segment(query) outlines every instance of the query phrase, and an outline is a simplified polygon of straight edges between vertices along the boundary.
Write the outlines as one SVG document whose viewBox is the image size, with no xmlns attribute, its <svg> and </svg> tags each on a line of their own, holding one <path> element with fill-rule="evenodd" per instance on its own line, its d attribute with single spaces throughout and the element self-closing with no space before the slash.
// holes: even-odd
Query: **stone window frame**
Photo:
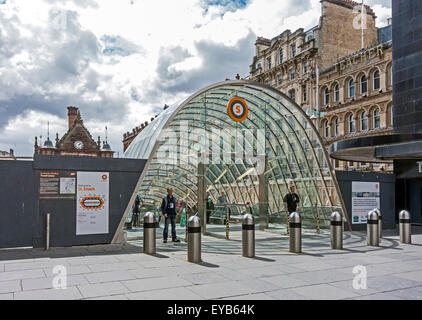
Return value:
<svg viewBox="0 0 422 320">
<path fill-rule="evenodd" d="M 282 64 L 284 60 L 284 55 L 283 48 L 280 48 L 279 51 L 279 64 Z"/>
<path fill-rule="evenodd" d="M 323 91 L 323 102 L 325 106 L 329 105 L 330 103 L 330 91 L 328 87 L 325 87 Z"/>
<path fill-rule="evenodd" d="M 323 122 L 323 134 L 324 138 L 330 138 L 331 134 L 330 136 L 330 125 L 328 119 L 325 119 Z"/>
<path fill-rule="evenodd" d="M 378 106 L 374 108 L 372 112 L 373 122 L 372 120 L 373 129 L 379 129 L 381 126 L 381 114 L 380 109 Z M 376 126 L 376 120 L 378 117 L 378 126 Z M 377 114 L 375 113 L 378 112 Z"/>
<path fill-rule="evenodd" d="M 289 80 L 292 81 L 295 79 L 295 73 L 296 73 L 294 68 L 293 68 L 289 70 Z"/>
<path fill-rule="evenodd" d="M 336 102 L 340 102 L 340 84 L 337 82 L 335 82 L 333 86 L 333 101 Z M 337 97 L 338 95 L 338 99 Z"/>
<path fill-rule="evenodd" d="M 282 85 L 283 81 L 283 77 L 282 74 L 278 74 L 277 77 L 277 84 L 278 86 Z"/>
<path fill-rule="evenodd" d="M 361 95 L 369 93 L 368 92 L 368 77 L 364 73 L 359 76 L 359 90 Z M 364 85 L 365 87 L 365 91 L 363 91 Z M 362 80 L 364 79 L 365 81 Z"/>
<path fill-rule="evenodd" d="M 353 113 L 350 113 L 346 115 L 347 128 L 347 132 L 348 134 L 355 133 L 356 131 L 356 121 Z M 353 127 L 353 130 L 350 129 Z"/>
<path fill-rule="evenodd" d="M 369 121 L 368 115 L 366 111 L 367 110 L 361 110 L 359 114 L 359 122 L 360 128 L 359 128 L 361 132 L 365 132 L 369 130 L 369 125 L 368 127 Z M 364 128 L 364 123 L 365 125 L 366 128 Z"/>
<path fill-rule="evenodd" d="M 372 71 L 372 90 L 375 91 L 380 90 L 381 88 L 381 73 L 379 69 L 380 68 L 374 68 Z M 378 79 L 378 88 L 376 88 L 375 83 L 375 81 Z M 377 72 L 378 74 L 378 78 L 376 78 L 375 76 Z"/>
<path fill-rule="evenodd" d="M 347 94 L 348 98 L 354 98 L 356 95 L 356 83 L 354 78 L 352 77 L 347 79 Z M 353 85 L 353 95 L 351 95 L 351 88 L 352 90 L 351 82 Z"/>
<path fill-rule="evenodd" d="M 308 94 L 307 96 L 307 85 L 305 84 L 303 85 L 302 86 L 302 102 L 307 102 L 308 99 L 307 98 Z"/>
<path fill-rule="evenodd" d="M 333 136 L 335 137 L 339 137 L 340 135 L 340 121 L 339 117 L 336 117 L 332 120 L 333 124 Z"/>
</svg>

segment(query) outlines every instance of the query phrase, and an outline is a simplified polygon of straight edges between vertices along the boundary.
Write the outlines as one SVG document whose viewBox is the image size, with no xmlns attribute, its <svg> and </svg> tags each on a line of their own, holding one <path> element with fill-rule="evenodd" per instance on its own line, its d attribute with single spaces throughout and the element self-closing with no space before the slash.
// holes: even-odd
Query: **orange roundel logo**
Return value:
<svg viewBox="0 0 422 320">
<path fill-rule="evenodd" d="M 234 97 L 236 98 L 233 98 L 229 101 L 227 110 L 230 117 L 232 119 L 235 121 L 240 122 L 246 119 L 248 114 L 248 109 L 247 104 L 244 99 L 243 99 L 239 97 Z"/>
<path fill-rule="evenodd" d="M 102 180 L 105 181 L 108 179 L 108 176 L 105 174 L 102 175 Z"/>
<path fill-rule="evenodd" d="M 104 203 L 104 200 L 100 197 L 83 197 L 80 203 L 82 207 L 83 208 L 89 210 L 99 209 L 103 207 Z"/>
</svg>

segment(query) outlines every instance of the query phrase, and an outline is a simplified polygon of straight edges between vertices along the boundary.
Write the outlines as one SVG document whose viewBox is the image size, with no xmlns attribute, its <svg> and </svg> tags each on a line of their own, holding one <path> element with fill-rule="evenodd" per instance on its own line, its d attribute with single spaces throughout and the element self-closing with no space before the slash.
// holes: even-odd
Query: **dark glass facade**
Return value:
<svg viewBox="0 0 422 320">
<path fill-rule="evenodd" d="M 392 27 L 393 41 L 393 103 L 394 133 L 400 134 L 407 133 L 422 133 L 422 1 L 418 0 L 392 0 L 393 12 L 393 23 Z"/>
</svg>

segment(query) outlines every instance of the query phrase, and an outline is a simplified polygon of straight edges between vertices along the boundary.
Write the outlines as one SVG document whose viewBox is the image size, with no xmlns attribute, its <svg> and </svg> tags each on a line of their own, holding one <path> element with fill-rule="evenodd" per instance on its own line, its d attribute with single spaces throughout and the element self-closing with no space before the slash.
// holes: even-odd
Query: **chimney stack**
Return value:
<svg viewBox="0 0 422 320">
<path fill-rule="evenodd" d="M 78 109 L 78 108 L 70 106 L 66 109 L 68 109 L 68 125 L 69 129 L 72 128 L 77 117 Z"/>
</svg>

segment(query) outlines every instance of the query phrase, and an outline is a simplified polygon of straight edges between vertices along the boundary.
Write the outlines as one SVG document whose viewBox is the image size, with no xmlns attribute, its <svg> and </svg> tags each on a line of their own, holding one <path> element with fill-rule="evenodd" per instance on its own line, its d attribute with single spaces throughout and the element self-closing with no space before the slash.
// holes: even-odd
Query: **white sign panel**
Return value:
<svg viewBox="0 0 422 320">
<path fill-rule="evenodd" d="M 355 182 L 355 180 L 352 184 L 352 224 L 365 224 L 367 221 L 367 213 L 372 210 L 376 208 L 380 208 L 380 186 L 379 182 Z"/>
<path fill-rule="evenodd" d="M 109 173 L 103 172 L 77 172 L 77 195 L 76 199 L 77 203 L 77 207 L 76 214 L 77 216 L 76 235 L 102 234 L 109 233 Z"/>
</svg>

